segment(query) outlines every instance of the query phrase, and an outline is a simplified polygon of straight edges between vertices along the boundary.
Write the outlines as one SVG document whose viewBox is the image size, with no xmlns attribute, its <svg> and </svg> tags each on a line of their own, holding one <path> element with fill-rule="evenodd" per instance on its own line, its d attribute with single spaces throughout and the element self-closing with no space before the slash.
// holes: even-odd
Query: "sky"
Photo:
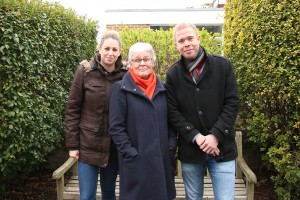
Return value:
<svg viewBox="0 0 300 200">
<path fill-rule="evenodd" d="M 98 29 L 97 41 L 99 41 L 102 33 L 106 28 L 105 20 L 100 20 L 105 18 L 105 10 L 118 9 L 158 9 L 189 8 L 201 8 L 206 3 L 210 3 L 214 0 L 149 0 L 145 1 L 137 0 L 42 0 L 45 2 L 58 3 L 66 8 L 70 8 L 74 10 L 78 15 L 85 16 L 90 19 L 98 21 L 97 31 Z M 225 3 L 227 0 L 216 0 L 220 3 Z"/>
<path fill-rule="evenodd" d="M 71 8 L 71 9 L 75 10 L 78 15 L 82 15 L 95 20 L 99 20 L 104 15 L 104 11 L 110 9 L 137 9 L 170 8 L 185 8 L 189 7 L 200 8 L 202 4 L 208 3 L 214 0 L 150 0 L 146 1 L 136 0 L 43 0 L 50 2 L 57 2 L 67 8 Z"/>
</svg>

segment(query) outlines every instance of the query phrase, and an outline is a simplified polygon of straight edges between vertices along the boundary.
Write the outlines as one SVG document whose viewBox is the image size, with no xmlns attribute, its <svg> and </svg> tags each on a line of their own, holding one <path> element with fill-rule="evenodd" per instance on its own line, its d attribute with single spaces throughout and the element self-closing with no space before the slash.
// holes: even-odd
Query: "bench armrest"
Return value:
<svg viewBox="0 0 300 200">
<path fill-rule="evenodd" d="M 255 174 L 252 171 L 245 161 L 243 157 L 242 144 L 242 133 L 241 131 L 237 131 L 236 134 L 236 139 L 238 152 L 238 156 L 236 160 L 237 164 L 236 175 L 238 178 L 242 178 L 243 176 L 243 174 L 246 178 L 246 186 L 247 200 L 253 200 L 254 198 L 254 184 L 257 183 L 257 179 Z"/>
<path fill-rule="evenodd" d="M 66 172 L 78 161 L 75 159 L 70 157 L 65 163 L 53 172 L 52 177 L 54 179 L 60 179 L 63 175 L 64 177 L 65 172 Z"/>
<path fill-rule="evenodd" d="M 257 183 L 257 179 L 256 176 L 247 164 L 242 156 L 238 156 L 237 161 L 238 166 L 239 166 L 246 178 L 249 183 Z"/>
</svg>

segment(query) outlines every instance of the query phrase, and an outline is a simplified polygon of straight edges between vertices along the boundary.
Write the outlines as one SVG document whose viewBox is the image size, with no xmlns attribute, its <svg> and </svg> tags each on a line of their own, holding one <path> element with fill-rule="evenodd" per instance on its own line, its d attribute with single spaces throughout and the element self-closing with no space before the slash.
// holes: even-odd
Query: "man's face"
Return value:
<svg viewBox="0 0 300 200">
<path fill-rule="evenodd" d="M 200 36 L 196 34 L 195 30 L 191 28 L 183 28 L 185 29 L 178 30 L 175 34 L 175 44 L 177 49 L 183 57 L 184 57 L 188 60 L 194 60 L 196 57 L 199 51 L 200 45 Z"/>
</svg>

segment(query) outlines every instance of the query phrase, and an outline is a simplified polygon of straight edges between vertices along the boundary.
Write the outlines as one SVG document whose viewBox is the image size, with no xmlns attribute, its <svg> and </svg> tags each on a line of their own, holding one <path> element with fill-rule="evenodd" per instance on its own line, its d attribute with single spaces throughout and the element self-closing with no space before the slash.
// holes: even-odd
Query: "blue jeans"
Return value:
<svg viewBox="0 0 300 200">
<path fill-rule="evenodd" d="M 234 200 L 235 178 L 235 160 L 230 161 L 226 162 L 216 162 L 212 156 L 207 156 L 206 162 L 205 164 L 201 164 L 185 163 L 181 162 L 182 174 L 185 187 L 186 195 L 186 200 L 203 200 L 204 179 L 205 167 L 207 166 L 212 182 L 214 194 L 214 200 Z"/>
<path fill-rule="evenodd" d="M 115 190 L 116 184 L 116 180 L 118 173 L 118 166 L 117 162 L 115 162 L 109 163 L 107 167 L 103 168 L 93 165 L 78 161 L 78 174 L 80 193 L 80 200 L 96 200 L 96 196 L 98 179 L 99 169 L 100 171 L 100 183 L 102 198 L 102 200 L 116 200 Z"/>
</svg>

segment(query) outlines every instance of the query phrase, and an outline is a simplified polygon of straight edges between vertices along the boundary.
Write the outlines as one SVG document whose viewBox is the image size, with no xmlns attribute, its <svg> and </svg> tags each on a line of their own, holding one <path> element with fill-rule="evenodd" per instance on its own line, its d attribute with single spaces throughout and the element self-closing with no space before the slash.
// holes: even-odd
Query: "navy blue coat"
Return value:
<svg viewBox="0 0 300 200">
<path fill-rule="evenodd" d="M 112 85 L 109 115 L 109 132 L 118 149 L 119 155 L 120 191 L 120 200 L 167 200 L 174 199 L 176 195 L 174 180 L 175 166 L 175 150 L 169 150 L 169 147 L 176 148 L 177 145 L 175 132 L 168 128 L 167 113 L 167 106 L 166 91 L 162 82 L 156 76 L 157 82 L 155 92 L 151 101 L 138 86 L 134 82 L 128 72 L 121 81 L 117 82 Z"/>
</svg>

